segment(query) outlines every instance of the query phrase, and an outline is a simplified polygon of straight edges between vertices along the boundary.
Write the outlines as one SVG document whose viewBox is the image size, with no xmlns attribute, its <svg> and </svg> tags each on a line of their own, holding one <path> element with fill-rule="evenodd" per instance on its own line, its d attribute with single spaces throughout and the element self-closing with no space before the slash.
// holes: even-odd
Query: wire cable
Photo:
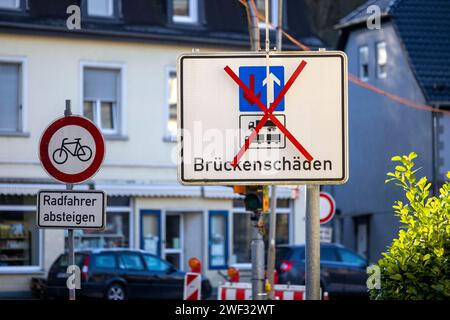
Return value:
<svg viewBox="0 0 450 320">
<path fill-rule="evenodd" d="M 348 75 L 348 80 L 356 85 L 376 93 L 384 96 L 405 106 L 425 111 L 450 115 L 450 110 L 439 109 L 425 104 L 418 103 L 408 99 L 391 93 L 377 87 L 361 80 L 356 76 L 350 73 Z M 311 51 L 311 48 L 297 40 L 287 32 L 281 29 L 283 34 L 287 39 L 300 48 L 304 51 Z M 256 9 L 255 11 L 258 19 L 265 19 Z M 247 3 L 243 0 L 238 0 L 243 6 L 247 7 Z M 269 23 L 273 28 L 275 26 L 269 22 Z M 254 1 L 252 0 L 252 5 L 254 5 Z"/>
</svg>

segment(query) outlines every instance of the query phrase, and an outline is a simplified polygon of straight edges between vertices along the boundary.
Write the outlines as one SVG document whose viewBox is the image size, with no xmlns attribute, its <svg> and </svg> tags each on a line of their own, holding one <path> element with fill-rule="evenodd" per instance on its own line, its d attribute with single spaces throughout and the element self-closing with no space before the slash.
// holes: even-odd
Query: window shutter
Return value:
<svg viewBox="0 0 450 320">
<path fill-rule="evenodd" d="M 11 63 L 0 63 L 0 130 L 5 131 L 18 131 L 19 93 L 19 80 L 20 65 Z"/>
<path fill-rule="evenodd" d="M 84 100 L 99 100 L 113 102 L 117 102 L 118 83 L 119 75 L 118 77 L 119 71 L 115 70 L 100 69 L 86 68 L 84 75 Z"/>
</svg>

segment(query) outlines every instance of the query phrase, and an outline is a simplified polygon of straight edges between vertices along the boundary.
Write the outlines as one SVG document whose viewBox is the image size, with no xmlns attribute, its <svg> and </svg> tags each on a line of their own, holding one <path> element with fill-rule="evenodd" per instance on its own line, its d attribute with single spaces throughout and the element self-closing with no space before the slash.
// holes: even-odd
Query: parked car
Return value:
<svg viewBox="0 0 450 320">
<path fill-rule="evenodd" d="M 179 271 L 170 263 L 156 256 L 140 250 L 116 249 L 103 249 L 99 250 L 93 250 L 79 251 L 75 253 L 75 263 L 81 270 L 81 289 L 76 291 L 77 297 L 100 298 L 111 300 L 138 299 L 183 299 L 184 272 Z M 68 290 L 66 283 L 68 276 L 66 272 L 68 265 L 68 254 L 61 254 L 53 264 L 48 273 L 46 294 L 48 298 L 68 298 Z M 206 300 L 211 294 L 212 288 L 208 279 L 202 276 L 202 298 Z"/>
<path fill-rule="evenodd" d="M 322 292 L 327 291 L 331 299 L 346 296 L 369 298 L 366 284 L 367 277 L 366 268 L 369 265 L 366 259 L 354 252 L 338 244 L 321 244 L 320 249 L 320 260 L 321 270 L 320 275 Z M 294 284 L 305 285 L 305 245 L 283 245 L 276 248 L 276 269 L 278 273 L 280 284 Z"/>
</svg>

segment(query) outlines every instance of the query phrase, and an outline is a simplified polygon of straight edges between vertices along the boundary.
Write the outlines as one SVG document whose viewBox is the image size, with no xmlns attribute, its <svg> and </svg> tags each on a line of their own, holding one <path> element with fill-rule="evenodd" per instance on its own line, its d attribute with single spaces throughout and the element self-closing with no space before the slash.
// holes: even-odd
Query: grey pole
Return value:
<svg viewBox="0 0 450 320">
<path fill-rule="evenodd" d="M 270 195 L 271 203 L 270 213 L 269 230 L 269 243 L 267 263 L 267 275 L 270 286 L 269 299 L 274 299 L 274 292 L 273 288 L 274 284 L 274 272 L 275 268 L 276 248 L 275 249 L 276 243 L 276 186 L 271 186 L 271 197 Z"/>
<path fill-rule="evenodd" d="M 306 265 L 306 300 L 321 300 L 320 293 L 320 214 L 319 210 L 320 198 L 320 185 L 307 185 L 307 203 L 306 226 L 306 257 L 305 261 Z"/>
<path fill-rule="evenodd" d="M 266 296 L 264 292 L 264 282 L 265 278 L 264 271 L 264 244 L 263 237 L 260 231 L 258 226 L 258 222 L 260 217 L 260 213 L 252 213 L 252 222 L 253 226 L 252 231 L 251 252 L 252 272 L 252 300 L 265 300 Z"/>
<path fill-rule="evenodd" d="M 71 266 L 75 265 L 74 244 L 74 230 L 72 229 L 68 229 L 68 250 L 69 266 Z M 64 116 L 67 117 L 72 115 L 71 108 L 71 100 L 66 100 L 65 103 L 65 107 Z M 74 288 L 69 288 L 69 300 L 76 300 L 76 289 Z M 66 184 L 66 190 L 73 190 L 73 184 Z"/>
<path fill-rule="evenodd" d="M 271 203 L 270 215 L 269 228 L 269 243 L 267 263 L 267 275 L 270 286 L 269 299 L 274 300 L 274 272 L 275 268 L 276 248 L 276 186 L 272 184 L 271 189 L 271 197 L 270 195 Z M 278 0 L 278 15 L 276 39 L 276 47 L 278 52 L 282 52 L 282 24 L 283 16 L 282 12 L 283 6 L 283 0 Z"/>
<path fill-rule="evenodd" d="M 265 248 L 263 238 L 258 226 L 258 223 L 261 213 L 257 212 L 253 212 L 251 217 L 252 229 L 251 252 L 252 274 L 252 300 L 263 300 L 267 297 L 264 291 L 264 282 L 265 278 L 264 271 L 265 271 L 264 264 L 264 252 Z M 259 36 L 259 31 L 258 20 L 253 6 L 250 0 L 247 0 L 247 12 L 248 16 L 251 50 L 258 52 L 260 47 Z"/>
<path fill-rule="evenodd" d="M 278 17 L 277 26 L 276 31 L 277 29 L 276 38 L 276 45 L 277 51 L 281 51 L 282 49 L 282 31 L 283 11 L 283 0 L 278 0 Z"/>
</svg>

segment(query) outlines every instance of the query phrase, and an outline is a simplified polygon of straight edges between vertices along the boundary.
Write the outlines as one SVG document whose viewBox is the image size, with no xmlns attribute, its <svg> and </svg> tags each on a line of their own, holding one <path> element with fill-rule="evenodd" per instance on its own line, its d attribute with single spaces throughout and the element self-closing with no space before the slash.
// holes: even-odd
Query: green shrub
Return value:
<svg viewBox="0 0 450 320">
<path fill-rule="evenodd" d="M 391 159 L 397 164 L 394 171 L 387 174 L 390 178 L 386 182 L 394 181 L 398 187 L 402 187 L 408 200 L 406 204 L 401 201 L 396 201 L 393 207 L 402 224 L 398 237 L 392 243 L 379 261 L 381 280 L 381 289 L 371 289 L 370 294 L 372 299 L 450 299 L 450 184 L 447 180 L 440 189 L 438 196 L 430 196 L 430 184 L 425 176 L 418 180 L 415 175 L 418 170 L 414 169 L 414 160 L 417 156 L 414 152 L 407 156 L 396 156 Z M 450 171 L 446 175 L 450 179 Z"/>
</svg>

